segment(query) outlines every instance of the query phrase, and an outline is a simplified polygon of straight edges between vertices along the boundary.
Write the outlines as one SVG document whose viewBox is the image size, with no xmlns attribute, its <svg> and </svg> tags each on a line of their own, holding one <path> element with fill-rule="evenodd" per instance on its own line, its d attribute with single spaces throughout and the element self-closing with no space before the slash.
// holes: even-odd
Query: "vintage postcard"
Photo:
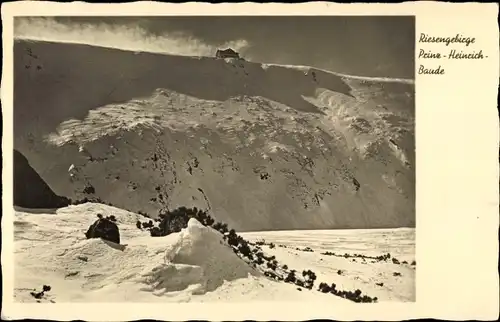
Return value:
<svg viewBox="0 0 500 322">
<path fill-rule="evenodd" d="M 342 4 L 315 2 L 296 4 L 232 4 L 139 2 L 118 4 L 65 3 L 21 1 L 2 5 L 3 46 L 2 103 L 3 124 L 2 319 L 28 318 L 122 321 L 152 318 L 162 320 L 302 320 L 323 318 L 341 320 L 398 320 L 418 318 L 496 319 L 499 307 L 498 251 L 499 207 L 499 120 L 496 105 L 499 77 L 499 37 L 497 4 L 417 2 L 393 4 Z"/>
</svg>

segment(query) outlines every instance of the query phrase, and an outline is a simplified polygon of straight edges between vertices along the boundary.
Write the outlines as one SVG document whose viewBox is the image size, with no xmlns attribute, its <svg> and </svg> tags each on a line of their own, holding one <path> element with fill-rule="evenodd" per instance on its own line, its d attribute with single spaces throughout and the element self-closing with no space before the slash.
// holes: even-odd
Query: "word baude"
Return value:
<svg viewBox="0 0 500 322">
<path fill-rule="evenodd" d="M 427 68 L 423 66 L 425 65 L 420 65 L 418 70 L 418 74 L 423 74 L 430 75 L 428 74 L 437 75 L 444 75 L 445 72 L 443 68 L 442 69 L 440 64 L 437 68 Z"/>
</svg>

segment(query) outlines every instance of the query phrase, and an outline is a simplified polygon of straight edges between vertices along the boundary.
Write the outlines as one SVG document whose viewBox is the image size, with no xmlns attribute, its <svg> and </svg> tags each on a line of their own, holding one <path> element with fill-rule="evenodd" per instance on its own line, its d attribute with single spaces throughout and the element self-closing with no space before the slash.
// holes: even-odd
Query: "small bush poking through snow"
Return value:
<svg viewBox="0 0 500 322">
<path fill-rule="evenodd" d="M 36 292 L 36 290 L 35 290 L 29 293 L 35 298 L 38 299 L 42 299 L 44 297 L 45 293 L 50 291 L 51 290 L 51 286 L 47 285 L 43 285 L 42 291 L 40 292 Z"/>
<path fill-rule="evenodd" d="M 217 222 L 212 225 L 212 228 L 222 233 L 223 234 L 227 233 L 229 231 L 228 228 L 227 224 L 218 222 Z"/>
<path fill-rule="evenodd" d="M 317 278 L 315 273 L 310 270 L 305 270 L 302 274 L 305 280 L 305 288 L 312 289 L 314 282 L 316 279 Z"/>
<path fill-rule="evenodd" d="M 326 283 L 320 283 L 318 291 L 325 293 L 330 293 L 350 300 L 359 303 L 369 303 L 378 301 L 377 297 L 371 297 L 366 295 L 362 295 L 362 291 L 358 289 L 354 291 L 345 291 L 336 289 L 336 284 L 332 282 L 331 286 Z"/>
<path fill-rule="evenodd" d="M 142 224 L 142 228 L 146 229 L 149 228 L 153 228 L 154 226 L 153 222 L 154 221 L 150 220 L 147 222 L 143 222 Z"/>
<path fill-rule="evenodd" d="M 285 282 L 290 282 L 295 283 L 296 281 L 295 270 L 291 270 L 288 274 L 286 278 L 285 277 Z"/>
<path fill-rule="evenodd" d="M 366 259 L 370 259 L 378 261 L 386 261 L 390 259 L 391 259 L 391 257 L 390 253 L 384 254 L 386 255 L 374 256 L 368 256 L 360 254 L 350 254 L 346 253 L 342 255 L 327 251 L 328 252 L 321 253 L 321 255 L 332 256 L 347 258 L 360 258 L 366 260 Z M 400 263 L 396 258 L 392 258 L 392 262 L 395 264 L 400 264 Z"/>
<path fill-rule="evenodd" d="M 166 236 L 172 233 L 180 232 L 184 228 L 186 228 L 188 223 L 191 218 L 195 219 L 205 226 L 208 226 L 222 234 L 222 237 L 237 255 L 253 267 L 262 271 L 267 277 L 277 281 L 283 281 L 287 283 L 294 284 L 300 287 L 312 290 L 315 282 L 317 278 L 315 273 L 310 270 L 304 270 L 301 275 L 297 276 L 295 270 L 289 270 L 287 265 L 280 265 L 274 256 L 266 256 L 262 251 L 261 246 L 268 245 L 271 249 L 275 248 L 275 244 L 263 241 L 258 241 L 254 244 L 247 241 L 239 235 L 225 223 L 217 222 L 205 211 L 193 208 L 180 207 L 172 211 L 162 212 L 160 215 L 160 221 L 157 227 L 152 221 L 141 223 L 140 220 L 137 224 L 138 228 L 147 228 L 151 236 L 156 237 Z M 335 291 L 332 294 L 343 297 L 356 302 L 374 302 L 376 299 L 366 296 L 361 296 L 361 291 L 357 292 Z M 307 252 L 314 252 L 311 248 L 307 247 L 299 250 Z"/>
</svg>

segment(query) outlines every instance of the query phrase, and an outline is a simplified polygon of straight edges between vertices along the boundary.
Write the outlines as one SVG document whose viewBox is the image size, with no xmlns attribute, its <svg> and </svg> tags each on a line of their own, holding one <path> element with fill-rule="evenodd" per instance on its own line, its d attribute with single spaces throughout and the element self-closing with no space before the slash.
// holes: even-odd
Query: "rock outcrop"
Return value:
<svg viewBox="0 0 500 322">
<path fill-rule="evenodd" d="M 85 235 L 87 239 L 95 238 L 99 238 L 116 243 L 116 244 L 120 244 L 120 235 L 118 225 L 113 221 L 117 220 L 113 217 L 109 217 L 103 218 L 102 215 L 98 215 L 98 219 L 90 226 Z"/>
<path fill-rule="evenodd" d="M 78 44 L 19 41 L 15 43 L 14 146 L 25 154 L 54 191 L 75 200 L 91 197 L 130 211 L 147 213 L 153 219 L 166 210 L 183 206 L 204 209 L 238 231 L 410 227 L 415 226 L 415 187 L 414 84 L 408 80 L 370 79 L 343 75 L 308 67 L 267 65 L 254 62 L 130 52 Z M 24 68 L 33 60 L 27 50 L 36 54 L 42 70 Z M 72 177 L 67 169 L 73 164 L 79 172 Z"/>
<path fill-rule="evenodd" d="M 69 201 L 66 197 L 58 196 L 31 166 L 27 158 L 20 152 L 14 149 L 14 176 L 13 180 L 14 192 L 14 205 L 20 207 L 36 209 L 44 208 L 47 209 L 64 207 L 68 205 Z"/>
</svg>

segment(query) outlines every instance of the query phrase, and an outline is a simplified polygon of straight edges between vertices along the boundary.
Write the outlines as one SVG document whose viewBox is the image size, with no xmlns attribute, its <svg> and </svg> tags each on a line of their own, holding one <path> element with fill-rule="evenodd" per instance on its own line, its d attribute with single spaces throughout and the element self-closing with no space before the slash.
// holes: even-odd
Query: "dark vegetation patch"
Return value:
<svg viewBox="0 0 500 322">
<path fill-rule="evenodd" d="M 95 188 L 90 184 L 88 184 L 84 187 L 83 192 L 83 193 L 88 194 L 95 194 Z"/>
<path fill-rule="evenodd" d="M 311 270 L 303 270 L 302 273 L 290 268 L 285 264 L 280 264 L 275 256 L 268 256 L 262 250 L 261 246 L 268 245 L 271 249 L 277 246 L 273 243 L 267 243 L 264 241 L 258 241 L 254 243 L 245 240 L 242 236 L 238 235 L 234 229 L 230 229 L 226 223 L 218 222 L 205 211 L 194 207 L 192 208 L 180 207 L 174 210 L 161 212 L 159 216 L 159 222 L 154 223 L 151 219 L 142 223 L 139 219 L 136 224 L 138 229 L 147 229 L 152 237 L 161 237 L 178 232 L 187 227 L 187 223 L 192 217 L 205 226 L 210 227 L 222 234 L 223 238 L 236 254 L 251 266 L 262 271 L 265 276 L 274 280 L 292 284 L 298 286 L 300 290 L 305 289 L 312 290 L 317 279 L 316 273 Z M 363 295 L 361 295 L 361 291 L 357 290 L 353 292 L 349 291 L 337 290 L 335 289 L 329 293 L 357 302 L 374 302 L 378 299 Z M 310 252 L 314 251 L 311 248 L 307 247 L 301 251 Z M 320 286 L 319 291 L 326 293 Z M 327 285 L 324 282 L 319 285 Z M 281 247 L 287 247 L 283 245 L 278 245 Z"/>
<path fill-rule="evenodd" d="M 392 262 L 393 263 L 399 265 L 401 264 L 399 260 L 395 257 L 391 257 L 391 254 L 389 253 L 383 255 L 377 256 L 370 256 L 359 254 L 350 254 L 346 253 L 342 254 L 338 254 L 333 252 L 326 251 L 328 252 L 321 253 L 322 255 L 331 256 L 342 257 L 347 259 L 348 258 L 360 258 L 364 260 L 369 259 L 376 261 L 374 262 L 378 262 L 382 261 L 387 262 L 390 258 Z M 416 265 L 415 260 L 414 262 L 413 260 L 412 265 Z M 405 262 L 404 260 L 403 264 L 407 264 L 406 260 Z"/>
<path fill-rule="evenodd" d="M 320 283 L 317 291 L 324 293 L 330 293 L 349 300 L 359 303 L 368 303 L 377 302 L 378 298 L 376 297 L 372 297 L 362 294 L 362 291 L 358 289 L 354 291 L 337 290 L 335 282 L 330 285 L 326 283 Z"/>
<path fill-rule="evenodd" d="M 31 293 L 30 291 L 31 296 L 35 298 L 36 299 L 43 299 L 45 295 L 45 293 L 50 291 L 51 290 L 51 286 L 47 285 L 43 285 L 42 291 L 38 292 L 37 292 L 35 288 Z"/>
</svg>

